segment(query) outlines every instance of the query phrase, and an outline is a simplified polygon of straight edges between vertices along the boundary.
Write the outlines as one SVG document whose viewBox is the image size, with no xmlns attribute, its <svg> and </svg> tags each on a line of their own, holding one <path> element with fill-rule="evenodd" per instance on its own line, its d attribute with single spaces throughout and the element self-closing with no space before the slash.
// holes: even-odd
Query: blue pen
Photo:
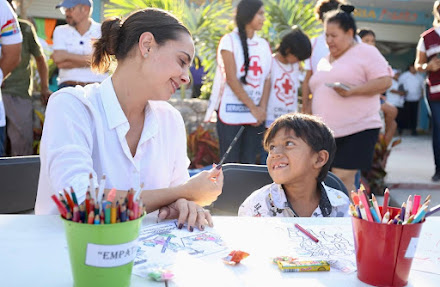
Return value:
<svg viewBox="0 0 440 287">
<path fill-rule="evenodd" d="M 374 208 L 375 207 L 370 207 L 370 210 L 372 215 L 374 219 L 377 223 L 380 223 L 379 217 L 378 216 Z"/>
<path fill-rule="evenodd" d="M 414 218 L 414 220 L 412 222 L 413 224 L 418 223 L 424 218 L 427 210 L 427 207 L 426 207 L 422 209 L 418 212 Z"/>
</svg>

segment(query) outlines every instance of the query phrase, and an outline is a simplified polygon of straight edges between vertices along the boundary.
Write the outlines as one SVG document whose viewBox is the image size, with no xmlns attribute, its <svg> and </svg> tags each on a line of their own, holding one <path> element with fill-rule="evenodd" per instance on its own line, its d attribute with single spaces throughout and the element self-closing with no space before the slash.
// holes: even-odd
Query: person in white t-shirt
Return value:
<svg viewBox="0 0 440 287">
<path fill-rule="evenodd" d="M 224 155 L 240 128 L 244 126 L 244 131 L 230 152 L 225 162 L 255 163 L 264 128 L 264 124 L 266 117 L 266 110 L 270 86 L 271 50 L 267 41 L 257 35 L 256 32 L 262 29 L 265 19 L 263 2 L 258 0 L 241 0 L 237 6 L 236 19 L 237 28 L 223 37 L 220 41 L 217 51 L 217 68 L 210 99 L 210 103 L 204 121 L 210 120 L 213 112 L 217 110 L 217 121 L 216 126 L 219 138 L 220 156 Z"/>
<path fill-rule="evenodd" d="M 299 28 L 293 27 L 291 31 L 282 38 L 281 42 L 273 55 L 271 71 L 271 89 L 267 107 L 266 128 L 268 128 L 275 119 L 285 114 L 293 112 L 297 112 L 298 106 L 298 91 L 300 86 L 299 77 L 300 72 L 298 62 L 309 58 L 311 54 L 311 45 L 308 36 L 302 32 Z"/>
<path fill-rule="evenodd" d="M 62 13 L 66 16 L 67 25 L 61 25 L 56 27 L 53 34 L 53 53 L 51 57 L 59 69 L 59 73 L 58 84 L 59 88 L 79 85 L 84 86 L 89 83 L 101 82 L 109 75 L 105 74 L 100 74 L 93 72 L 90 66 L 91 57 L 93 50 L 92 46 L 94 40 L 100 38 L 101 34 L 101 25 L 93 20 L 90 16 L 92 12 L 93 0 L 65 0 L 55 7 L 60 8 Z"/>
<path fill-rule="evenodd" d="M 35 214 L 56 213 L 56 208 L 49 197 L 64 188 L 73 187 L 80 202 L 85 199 L 90 173 L 98 186 L 96 179 L 106 175 L 105 192 L 112 188 L 117 188 L 116 198 L 124 197 L 130 188 L 138 189 L 143 184 L 141 195 L 145 208 L 150 212 L 160 209 L 159 218 L 179 218 L 179 229 L 187 220 L 189 231 L 196 227 L 203 231 L 205 224 L 212 225 L 211 215 L 200 206 L 211 204 L 222 191 L 223 175 L 221 168 L 214 168 L 189 178 L 185 125 L 179 111 L 166 102 L 179 87 L 189 83 L 189 69 L 194 56 L 194 45 L 189 30 L 172 15 L 160 9 L 147 8 L 131 14 L 124 22 L 117 18 L 105 20 L 102 26 L 102 37 L 94 45 L 95 50 L 92 59 L 92 66 L 100 72 L 108 71 L 113 56 L 119 61 L 114 74 L 99 84 L 71 87 L 59 90 L 50 97 L 47 109 L 40 149 L 41 166 Z"/>
<path fill-rule="evenodd" d="M 22 36 L 16 15 L 12 8 L 7 1 L 0 1 L 0 87 L 3 81 L 20 62 L 21 58 L 22 42 Z M 6 123 L 4 107 L 1 95 L 1 89 L 0 92 L 0 156 L 3 156 L 5 152 L 4 144 L 5 138 L 5 129 Z"/>
<path fill-rule="evenodd" d="M 403 86 L 406 93 L 404 107 L 404 121 L 407 128 L 411 130 L 412 135 L 417 135 L 417 131 L 416 131 L 418 119 L 419 102 L 423 95 L 424 84 L 424 80 L 422 76 L 418 74 L 413 64 L 408 66 L 408 71 L 405 72 L 400 76 L 399 81 Z"/>
</svg>

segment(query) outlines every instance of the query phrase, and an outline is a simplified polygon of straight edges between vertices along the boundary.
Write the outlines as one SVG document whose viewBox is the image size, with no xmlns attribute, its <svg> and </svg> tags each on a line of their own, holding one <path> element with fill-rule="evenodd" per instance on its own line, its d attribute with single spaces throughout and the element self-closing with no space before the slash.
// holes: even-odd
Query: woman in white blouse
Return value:
<svg viewBox="0 0 440 287">
<path fill-rule="evenodd" d="M 113 75 L 99 84 L 63 89 L 52 95 L 47 108 L 41 144 L 41 168 L 36 207 L 36 214 L 56 213 L 56 207 L 50 200 L 51 195 L 71 186 L 76 190 L 79 202 L 84 200 L 91 172 L 97 186 L 99 178 L 106 174 L 105 189 L 117 188 L 117 199 L 131 188 L 138 189 L 143 184 L 141 195 L 148 212 L 160 209 L 159 218 L 179 218 L 180 227 L 186 221 L 190 230 L 196 227 L 203 229 L 205 224 L 212 225 L 211 215 L 200 206 L 211 204 L 222 191 L 223 175 L 220 168 L 205 171 L 190 179 L 187 170 L 189 163 L 186 151 L 186 134 L 183 120 L 179 112 L 166 102 L 181 85 L 189 83 L 189 70 L 194 54 L 194 45 L 189 30 L 172 15 L 162 10 L 148 8 L 132 14 L 124 21 L 117 19 L 108 19 L 102 25 L 102 36 L 96 43 L 91 66 L 102 72 L 108 70 L 113 56 L 117 59 L 117 66 Z"/>
</svg>

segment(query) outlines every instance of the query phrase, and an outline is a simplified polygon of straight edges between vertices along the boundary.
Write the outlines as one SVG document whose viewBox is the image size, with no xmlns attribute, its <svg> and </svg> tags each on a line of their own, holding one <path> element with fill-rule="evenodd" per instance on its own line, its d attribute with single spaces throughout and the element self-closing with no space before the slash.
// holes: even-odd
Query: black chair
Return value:
<svg viewBox="0 0 440 287">
<path fill-rule="evenodd" d="M 224 177 L 224 183 L 222 193 L 219 197 L 213 204 L 211 208 L 212 213 L 216 215 L 227 215 L 236 216 L 240 205 L 252 192 L 264 186 L 273 182 L 268 172 L 266 165 L 237 164 L 229 163 L 222 166 Z M 337 176 L 330 172 L 329 172 L 324 181 L 326 185 L 342 191 L 348 195 L 348 191 L 342 181 Z"/>
<path fill-rule="evenodd" d="M 22 156 L 20 157 L 8 157 L 0 158 L 0 182 L 1 186 L 0 191 L 0 214 L 9 213 L 18 213 L 31 210 L 34 208 L 36 199 L 40 167 L 40 160 L 39 156 Z"/>
</svg>

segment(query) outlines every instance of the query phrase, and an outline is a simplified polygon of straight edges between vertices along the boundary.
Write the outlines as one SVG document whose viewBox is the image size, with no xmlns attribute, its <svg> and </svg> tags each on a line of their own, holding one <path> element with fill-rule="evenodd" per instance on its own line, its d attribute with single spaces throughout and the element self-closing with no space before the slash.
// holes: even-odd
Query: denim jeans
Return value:
<svg viewBox="0 0 440 287">
<path fill-rule="evenodd" d="M 440 101 L 431 101 L 430 99 L 429 104 L 431 110 L 432 122 L 432 143 L 433 147 L 434 159 L 436 169 L 436 173 L 440 172 Z"/>
<path fill-rule="evenodd" d="M 225 161 L 225 163 L 240 163 L 255 164 L 256 160 L 256 156 L 259 151 L 260 143 L 262 141 L 263 133 L 265 128 L 264 123 L 257 127 L 249 125 L 244 125 L 245 128 L 242 134 L 230 152 Z M 222 122 L 218 118 L 216 126 L 219 138 L 220 152 L 220 157 L 223 157 L 234 138 L 241 127 L 241 125 L 229 125 Z"/>
</svg>

